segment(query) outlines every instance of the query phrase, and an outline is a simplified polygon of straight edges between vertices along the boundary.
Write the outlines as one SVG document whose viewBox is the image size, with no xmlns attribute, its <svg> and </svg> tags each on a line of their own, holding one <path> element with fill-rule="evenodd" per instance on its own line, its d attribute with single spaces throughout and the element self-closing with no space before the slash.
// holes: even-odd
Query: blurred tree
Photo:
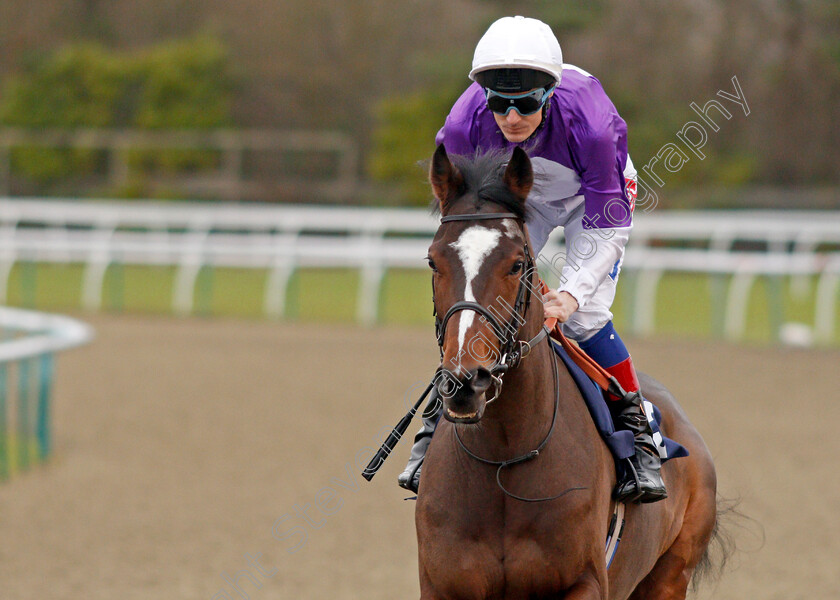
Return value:
<svg viewBox="0 0 840 600">
<path fill-rule="evenodd" d="M 46 127 L 76 127 L 80 126 L 101 127 L 113 125 L 117 106 L 121 103 L 129 76 L 119 59 L 101 47 L 89 43 L 63 49 L 32 64 L 27 72 L 7 81 L 0 103 L 0 124 L 41 128 Z M 12 155 L 12 166 L 14 170 L 36 181 L 47 182 L 91 172 L 96 168 L 97 154 L 87 150 L 46 150 L 42 148 L 17 148 Z"/>
<path fill-rule="evenodd" d="M 31 62 L 26 70 L 6 82 L 0 102 L 0 124 L 37 128 L 125 127 L 185 129 L 190 128 L 212 128 L 231 125 L 230 109 L 233 81 L 228 68 L 227 52 L 219 41 L 209 36 L 200 35 L 188 39 L 159 45 L 148 50 L 129 53 L 115 53 L 91 42 L 68 46 Z M 12 164 L 16 172 L 47 186 L 61 179 L 87 177 L 104 167 L 102 153 L 83 150 L 49 150 L 41 148 L 20 148 L 13 151 Z M 214 157 L 206 152 L 172 152 L 136 153 L 133 160 L 149 169 L 192 169 L 213 164 Z"/>
<path fill-rule="evenodd" d="M 602 18 L 604 10 L 608 8 L 609 0 L 590 0 L 586 2 L 582 2 L 571 0 L 485 0 L 485 4 L 494 7 L 493 14 L 484 27 L 488 26 L 491 22 L 504 15 L 521 15 L 538 18 L 550 25 L 553 31 L 561 41 L 561 47 L 564 38 L 570 35 L 583 32 L 597 25 Z"/>
<path fill-rule="evenodd" d="M 227 50 L 217 38 L 205 34 L 185 39 L 168 42 L 153 47 L 137 56 L 135 68 L 139 74 L 133 94 L 134 107 L 126 107 L 124 124 L 146 129 L 210 129 L 232 126 L 231 107 L 235 83 L 230 71 Z M 192 171 L 218 166 L 218 158 L 215 153 L 203 151 L 168 150 L 163 152 L 135 152 L 131 158 L 133 163 L 142 165 L 144 171 L 162 171 L 172 173 L 185 170 Z"/>
<path fill-rule="evenodd" d="M 756 143 L 764 149 L 763 172 L 770 182 L 788 185 L 840 181 L 840 149 L 837 144 L 840 92 L 840 75 L 837 62 L 830 52 L 840 30 L 840 8 L 836 2 L 803 2 L 799 0 L 787 0 L 779 4 L 776 27 L 777 53 L 765 64 L 764 73 L 773 97 L 766 100 L 764 128 L 755 134 Z"/>
<path fill-rule="evenodd" d="M 462 90 L 461 86 L 454 87 L 449 85 L 430 90 L 390 96 L 379 103 L 378 126 L 374 134 L 374 142 L 369 157 L 369 172 L 375 179 L 397 184 L 403 196 L 412 204 L 427 205 L 432 198 L 425 170 L 420 167 L 420 160 L 432 157 L 435 135 L 443 123 L 443 119 Z"/>
<path fill-rule="evenodd" d="M 738 182 L 789 185 L 840 184 L 840 146 L 836 142 L 840 106 L 840 4 L 835 0 L 600 0 L 585 3 L 563 0 L 360 0 L 344 4 L 321 0 L 302 3 L 289 0 L 110 0 L 3 0 L 0 5 L 0 76 L 27 73 L 60 48 L 87 40 L 107 47 L 117 56 L 201 31 L 212 31 L 230 52 L 227 68 L 235 67 L 238 86 L 228 97 L 231 121 L 239 126 L 293 129 L 332 128 L 351 133 L 362 148 L 368 172 L 395 182 L 402 176 L 381 161 L 389 152 L 405 163 L 406 178 L 418 177 L 416 162 L 427 157 L 431 136 L 448 111 L 447 103 L 467 82 L 465 74 L 476 41 L 489 23 L 502 15 L 522 14 L 546 20 L 559 36 L 566 60 L 596 74 L 628 123 L 630 149 L 636 163 L 643 165 L 693 116 L 688 104 L 713 99 L 718 90 L 731 90 L 730 78 L 736 74 L 753 112 L 747 117 L 734 118 L 708 141 L 706 161 L 695 160 L 666 182 L 675 186 Z M 116 100 L 118 114 L 133 110 L 133 98 Z M 449 63 L 449 74 L 429 72 L 428 63 Z M 159 90 L 176 88 L 172 79 Z M 184 108 L 166 103 L 175 114 Z"/>
</svg>

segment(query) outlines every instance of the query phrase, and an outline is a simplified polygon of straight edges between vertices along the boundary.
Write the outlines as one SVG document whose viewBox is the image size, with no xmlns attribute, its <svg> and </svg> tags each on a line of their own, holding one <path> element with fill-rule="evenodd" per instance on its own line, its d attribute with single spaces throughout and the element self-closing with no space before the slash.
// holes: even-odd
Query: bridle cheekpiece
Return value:
<svg viewBox="0 0 840 600">
<path fill-rule="evenodd" d="M 438 314 L 434 302 L 434 278 L 432 284 L 433 314 L 435 318 L 435 329 L 441 360 L 443 362 L 443 344 L 447 323 L 454 314 L 464 310 L 474 311 L 490 324 L 501 345 L 499 362 L 490 370 L 497 391 L 487 402 L 488 404 L 497 398 L 501 390 L 503 376 L 508 370 L 517 366 L 521 360 L 529 354 L 532 348 L 549 333 L 544 325 L 535 337 L 527 341 L 518 339 L 519 328 L 526 322 L 525 318 L 530 305 L 530 293 L 534 288 L 528 280 L 533 276 L 535 265 L 526 237 L 524 243 L 524 250 L 526 257 L 526 263 L 519 281 L 519 286 L 510 319 L 504 326 L 495 314 L 479 303 L 465 300 L 454 303 L 446 312 L 442 319 Z M 513 213 L 468 213 L 441 217 L 441 224 L 457 221 L 494 220 L 510 218 L 521 221 L 521 218 Z"/>
</svg>

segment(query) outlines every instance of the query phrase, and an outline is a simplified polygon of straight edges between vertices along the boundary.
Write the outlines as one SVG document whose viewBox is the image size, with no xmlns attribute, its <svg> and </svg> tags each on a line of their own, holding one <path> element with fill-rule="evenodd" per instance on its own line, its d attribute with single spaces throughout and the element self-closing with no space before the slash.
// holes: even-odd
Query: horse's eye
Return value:
<svg viewBox="0 0 840 600">
<path fill-rule="evenodd" d="M 428 264 L 432 271 L 437 272 L 437 267 L 435 263 L 432 259 L 431 257 L 425 257 L 428 262 Z"/>
<path fill-rule="evenodd" d="M 511 269 L 510 274 L 511 275 L 515 275 L 519 273 L 522 269 L 524 265 L 523 261 L 519 260 L 514 263 L 514 264 Z"/>
</svg>

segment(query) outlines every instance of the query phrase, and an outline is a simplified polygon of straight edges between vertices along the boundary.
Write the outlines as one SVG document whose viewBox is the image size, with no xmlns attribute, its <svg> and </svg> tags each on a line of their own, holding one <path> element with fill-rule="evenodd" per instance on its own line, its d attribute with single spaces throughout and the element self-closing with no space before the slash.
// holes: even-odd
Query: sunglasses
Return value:
<svg viewBox="0 0 840 600">
<path fill-rule="evenodd" d="M 522 116 L 528 116 L 540 111 L 556 86 L 553 85 L 548 88 L 538 88 L 530 92 L 519 94 L 503 94 L 492 90 L 488 88 L 485 89 L 487 106 L 493 112 L 502 115 L 507 115 L 511 110 L 515 110 Z"/>
</svg>

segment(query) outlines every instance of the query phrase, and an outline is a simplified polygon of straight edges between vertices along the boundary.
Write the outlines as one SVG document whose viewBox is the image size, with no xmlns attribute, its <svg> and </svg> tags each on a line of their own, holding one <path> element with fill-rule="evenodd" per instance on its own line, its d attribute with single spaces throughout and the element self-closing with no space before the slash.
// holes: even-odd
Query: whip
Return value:
<svg viewBox="0 0 840 600">
<path fill-rule="evenodd" d="M 362 476 L 367 480 L 370 481 L 389 455 L 393 449 L 401 439 L 421 405 L 435 385 L 434 377 L 412 408 L 408 412 L 391 431 L 379 449 L 362 472 Z"/>
</svg>

